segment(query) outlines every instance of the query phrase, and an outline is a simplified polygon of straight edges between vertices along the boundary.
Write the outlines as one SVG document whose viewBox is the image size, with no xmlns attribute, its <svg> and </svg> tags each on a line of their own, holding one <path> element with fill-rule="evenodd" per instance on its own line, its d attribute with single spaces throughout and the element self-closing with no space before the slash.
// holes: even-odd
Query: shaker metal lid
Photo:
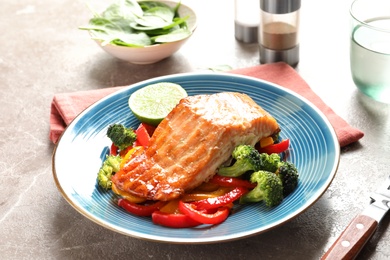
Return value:
<svg viewBox="0 0 390 260">
<path fill-rule="evenodd" d="M 240 24 L 239 22 L 235 21 L 234 25 L 235 25 L 234 29 L 235 33 L 235 37 L 236 39 L 245 43 L 254 43 L 258 42 L 258 26 L 251 26 Z"/>
<path fill-rule="evenodd" d="M 279 14 L 283 14 L 292 12 L 296 11 L 300 8 L 301 4 L 301 0 L 260 0 L 260 9 L 266 12 L 270 13 Z"/>
</svg>

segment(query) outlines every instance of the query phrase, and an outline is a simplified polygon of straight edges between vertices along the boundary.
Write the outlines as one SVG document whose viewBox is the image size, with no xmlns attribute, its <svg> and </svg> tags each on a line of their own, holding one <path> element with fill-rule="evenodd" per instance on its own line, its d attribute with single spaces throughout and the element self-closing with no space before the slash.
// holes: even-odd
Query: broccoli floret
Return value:
<svg viewBox="0 0 390 260">
<path fill-rule="evenodd" d="M 97 177 L 98 185 L 106 190 L 107 190 L 111 189 L 112 183 L 111 179 L 112 175 L 119 171 L 120 167 L 121 160 L 122 160 L 120 156 L 108 155 L 100 168 Z"/>
<path fill-rule="evenodd" d="M 280 157 L 278 154 L 274 153 L 270 154 L 270 155 L 266 153 L 261 153 L 260 156 L 260 170 L 264 170 L 266 171 L 273 172 L 273 173 L 277 171 L 279 163 L 281 162 Z"/>
<path fill-rule="evenodd" d="M 136 140 L 137 136 L 133 129 L 131 128 L 126 128 L 124 125 L 120 124 L 113 124 L 109 126 L 107 131 L 107 135 L 111 140 L 120 150 L 124 150 L 128 147 L 132 145 Z"/>
<path fill-rule="evenodd" d="M 298 184 L 298 178 L 299 176 L 297 168 L 291 162 L 282 161 L 280 155 L 275 153 L 271 154 L 263 153 L 260 154 L 257 149 L 249 145 L 238 145 L 232 153 L 232 157 L 234 160 L 233 165 L 229 166 L 220 166 L 218 170 L 218 175 L 230 177 L 237 177 L 242 175 L 245 173 L 264 171 L 272 173 L 274 177 L 279 178 L 282 184 L 282 196 L 285 197 L 291 193 L 295 189 Z M 250 178 L 252 182 L 257 182 L 252 180 L 253 173 Z"/>
<path fill-rule="evenodd" d="M 248 171 L 259 171 L 261 164 L 260 166 L 261 161 L 260 154 L 253 146 L 247 145 L 239 145 L 235 147 L 232 153 L 232 156 L 235 161 L 234 161 L 233 165 L 229 166 L 223 166 L 219 167 L 218 172 L 219 175 L 224 176 L 233 177 L 237 177 L 243 174 Z"/>
<path fill-rule="evenodd" d="M 243 195 L 240 199 L 240 203 L 257 202 L 264 201 L 267 207 L 272 207 L 278 205 L 282 202 L 283 198 L 283 186 L 281 181 L 279 177 L 275 174 L 271 172 L 265 171 L 258 171 L 251 174 L 250 181 L 253 183 L 257 183 L 256 187 L 247 193 Z"/>
<path fill-rule="evenodd" d="M 280 178 L 283 185 L 283 196 L 285 197 L 291 193 L 293 191 L 294 191 L 298 184 L 298 180 L 299 176 L 298 171 L 294 164 L 290 162 L 285 161 L 281 161 L 279 164 L 278 169 L 275 173 Z"/>
<path fill-rule="evenodd" d="M 260 169 L 263 170 L 275 173 L 281 180 L 283 185 L 283 196 L 285 197 L 291 193 L 296 187 L 298 183 L 299 174 L 297 169 L 293 163 L 289 162 L 280 160 L 280 156 L 277 154 L 273 154 L 269 155 L 265 153 L 261 153 L 261 165 Z"/>
</svg>

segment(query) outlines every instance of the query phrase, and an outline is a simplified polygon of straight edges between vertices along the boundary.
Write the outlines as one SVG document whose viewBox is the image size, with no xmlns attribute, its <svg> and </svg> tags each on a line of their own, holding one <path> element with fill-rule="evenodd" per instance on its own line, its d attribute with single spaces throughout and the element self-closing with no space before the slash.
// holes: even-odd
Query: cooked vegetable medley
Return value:
<svg viewBox="0 0 390 260">
<path fill-rule="evenodd" d="M 278 153 L 260 153 L 261 147 L 257 148 L 247 145 L 240 145 L 235 148 L 232 154 L 232 161 L 230 165 L 224 165 L 220 167 L 218 173 L 210 180 L 181 198 L 167 202 L 159 201 L 149 201 L 117 190 L 109 178 L 139 151 L 146 147 L 155 127 L 141 123 L 137 131 L 119 124 L 113 124 L 108 127 L 107 135 L 113 142 L 110 153 L 106 158 L 98 174 L 98 184 L 105 190 L 112 188 L 114 192 L 122 197 L 118 200 L 118 205 L 130 213 L 139 216 L 151 216 L 153 223 L 174 228 L 186 228 L 206 224 L 214 225 L 223 222 L 229 215 L 234 204 L 258 203 L 262 202 L 269 207 L 277 206 L 297 187 L 299 174 L 295 166 L 290 162 L 281 160 L 280 154 L 286 151 L 288 147 L 277 144 L 267 144 L 268 149 Z M 134 137 L 132 146 L 124 145 L 117 140 L 126 140 L 130 136 Z"/>
</svg>

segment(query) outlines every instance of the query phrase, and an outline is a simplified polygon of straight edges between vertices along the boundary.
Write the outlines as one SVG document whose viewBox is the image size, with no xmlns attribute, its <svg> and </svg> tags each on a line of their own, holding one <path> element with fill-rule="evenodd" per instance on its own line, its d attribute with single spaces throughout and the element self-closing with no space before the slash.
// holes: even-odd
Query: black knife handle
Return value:
<svg viewBox="0 0 390 260">
<path fill-rule="evenodd" d="M 354 259 L 359 253 L 366 243 L 371 237 L 376 230 L 378 226 L 378 222 L 372 218 L 368 216 L 363 215 L 359 215 L 354 218 L 340 236 L 325 254 L 321 259 L 323 260 L 328 259 Z"/>
</svg>

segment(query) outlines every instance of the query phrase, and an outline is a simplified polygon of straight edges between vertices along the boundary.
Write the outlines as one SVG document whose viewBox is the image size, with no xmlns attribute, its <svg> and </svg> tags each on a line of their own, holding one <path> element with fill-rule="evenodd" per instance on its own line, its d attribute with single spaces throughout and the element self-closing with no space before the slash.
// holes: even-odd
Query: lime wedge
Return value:
<svg viewBox="0 0 390 260">
<path fill-rule="evenodd" d="M 137 118 L 142 122 L 152 125 L 157 126 L 171 111 L 179 102 L 182 98 L 187 97 L 187 92 L 180 85 L 173 83 L 166 82 L 158 83 L 146 86 L 136 91 L 130 96 L 128 104 L 131 110 L 135 116 Z"/>
</svg>

